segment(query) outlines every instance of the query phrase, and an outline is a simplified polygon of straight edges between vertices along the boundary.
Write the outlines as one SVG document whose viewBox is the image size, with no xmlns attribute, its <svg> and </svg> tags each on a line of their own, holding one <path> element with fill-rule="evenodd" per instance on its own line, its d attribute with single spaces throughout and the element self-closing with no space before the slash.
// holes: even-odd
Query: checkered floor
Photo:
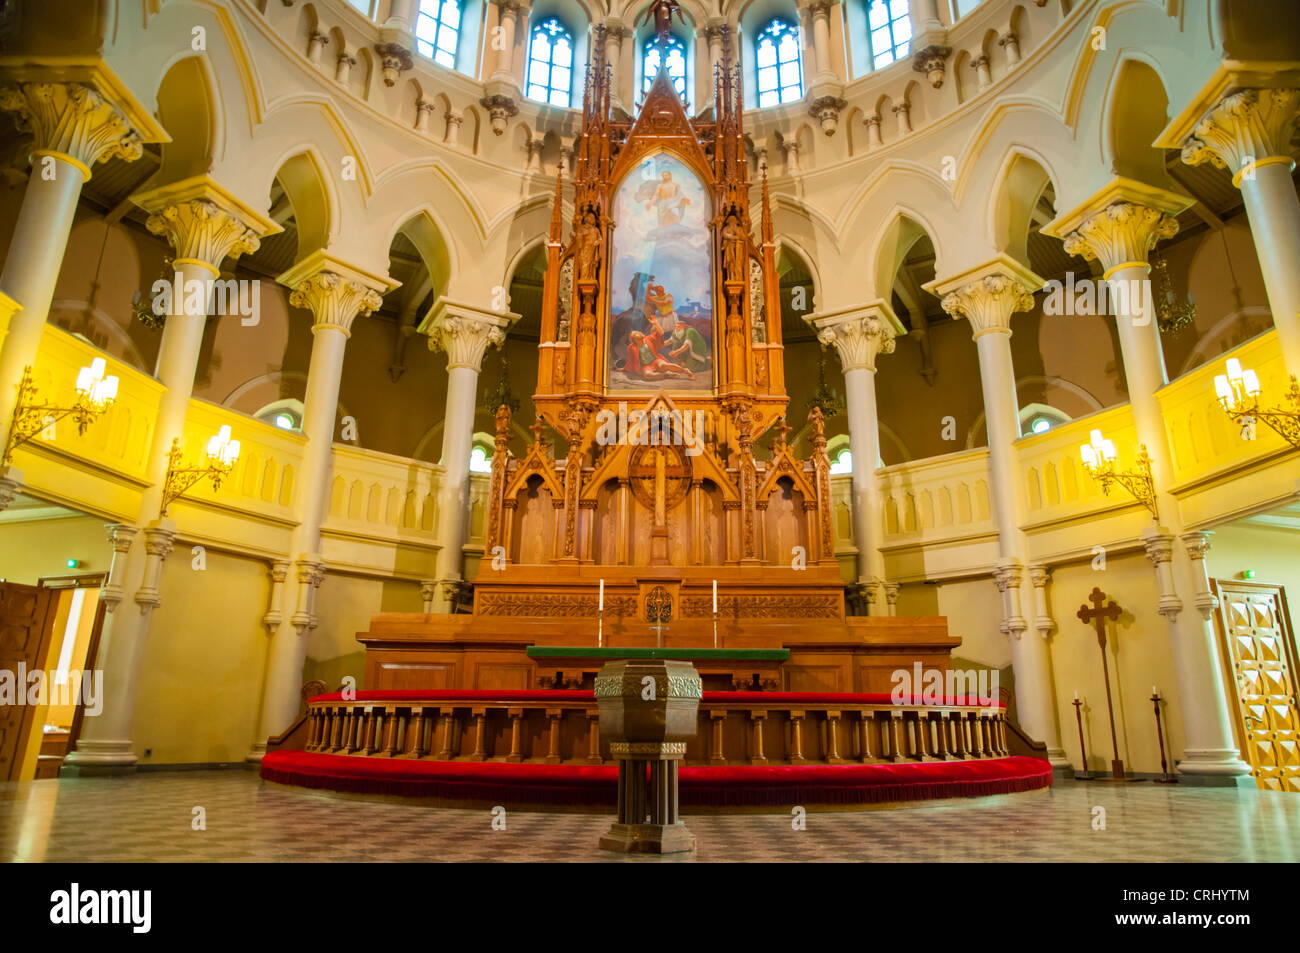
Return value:
<svg viewBox="0 0 1300 953">
<path fill-rule="evenodd" d="M 1050 790 L 935 806 L 849 813 L 808 813 L 805 830 L 793 830 L 792 814 L 686 817 L 699 845 L 695 854 L 668 858 L 628 857 L 601 851 L 595 845 L 612 818 L 594 815 L 507 812 L 504 830 L 494 830 L 489 810 L 447 810 L 400 803 L 362 801 L 271 786 L 246 769 L 145 773 L 123 778 L 66 779 L 0 785 L 0 860 L 9 861 L 662 861 L 1300 861 L 1300 796 L 1241 789 L 1177 787 L 1143 783 L 1124 787 L 1063 781 Z M 201 807 L 206 830 L 193 829 Z"/>
</svg>

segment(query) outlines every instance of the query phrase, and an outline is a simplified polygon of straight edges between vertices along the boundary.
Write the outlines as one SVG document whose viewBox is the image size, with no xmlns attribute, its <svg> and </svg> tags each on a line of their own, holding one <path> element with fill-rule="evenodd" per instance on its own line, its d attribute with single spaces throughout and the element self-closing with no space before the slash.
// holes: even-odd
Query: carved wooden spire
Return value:
<svg viewBox="0 0 1300 953">
<path fill-rule="evenodd" d="M 556 183 L 549 234 L 549 241 L 554 244 L 559 244 L 562 239 L 562 207 L 563 163 L 557 167 Z"/>
</svg>

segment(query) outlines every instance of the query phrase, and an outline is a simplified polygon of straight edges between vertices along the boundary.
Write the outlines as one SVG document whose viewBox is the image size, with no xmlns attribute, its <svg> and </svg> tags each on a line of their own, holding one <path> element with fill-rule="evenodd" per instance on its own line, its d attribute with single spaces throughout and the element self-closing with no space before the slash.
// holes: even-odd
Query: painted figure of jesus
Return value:
<svg viewBox="0 0 1300 953">
<path fill-rule="evenodd" d="M 686 208 L 690 203 L 690 199 L 683 194 L 677 183 L 673 181 L 671 171 L 666 170 L 661 173 L 661 180 L 655 188 L 652 198 L 645 205 L 646 211 L 654 207 L 658 217 L 658 228 L 663 228 L 678 224 L 682 221 Z"/>
</svg>

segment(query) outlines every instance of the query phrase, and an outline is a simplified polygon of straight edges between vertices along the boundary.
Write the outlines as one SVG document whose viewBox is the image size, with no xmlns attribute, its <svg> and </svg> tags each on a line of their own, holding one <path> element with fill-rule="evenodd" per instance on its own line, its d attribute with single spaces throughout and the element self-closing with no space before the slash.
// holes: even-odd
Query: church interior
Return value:
<svg viewBox="0 0 1300 953">
<path fill-rule="evenodd" d="M 1287 595 L 1300 600 L 1300 16 L 1289 0 L 12 0 L 0 4 L 0 858 L 6 861 L 551 860 L 1293 861 L 1300 858 L 1300 661 Z"/>
</svg>

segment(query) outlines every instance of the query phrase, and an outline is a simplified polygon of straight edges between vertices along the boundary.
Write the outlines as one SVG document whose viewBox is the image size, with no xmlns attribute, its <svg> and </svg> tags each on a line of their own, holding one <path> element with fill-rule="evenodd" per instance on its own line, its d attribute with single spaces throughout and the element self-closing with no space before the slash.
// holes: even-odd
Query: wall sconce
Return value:
<svg viewBox="0 0 1300 953">
<path fill-rule="evenodd" d="M 1116 470 L 1117 454 L 1113 441 L 1104 438 L 1100 430 L 1093 429 L 1091 433 L 1091 443 L 1080 445 L 1080 452 L 1085 470 L 1095 479 L 1100 482 L 1103 492 L 1108 495 L 1111 484 L 1118 483 L 1151 512 L 1153 517 L 1158 520 L 1156 499 L 1150 459 L 1144 445 L 1140 445 L 1136 469 L 1131 471 Z"/>
<path fill-rule="evenodd" d="M 104 358 L 94 358 L 90 366 L 80 369 L 75 386 L 77 398 L 71 407 L 56 407 L 47 403 L 36 401 L 37 389 L 32 379 L 32 366 L 25 367 L 19 386 L 18 398 L 0 465 L 9 465 L 14 448 L 33 438 L 59 419 L 70 416 L 76 421 L 79 434 L 84 435 L 86 429 L 115 401 L 119 382 L 117 376 L 105 376 L 106 364 Z"/>
<path fill-rule="evenodd" d="M 1231 358 L 1226 361 L 1226 374 L 1215 376 L 1216 393 L 1223 409 L 1233 421 L 1240 424 L 1242 439 L 1251 440 L 1255 439 L 1255 422 L 1260 419 L 1294 446 L 1300 446 L 1300 384 L 1295 376 L 1291 376 L 1291 386 L 1286 396 L 1293 408 L 1278 407 L 1270 409 L 1259 409 L 1261 388 L 1257 373 L 1250 369 L 1242 369 L 1239 359 Z"/>
<path fill-rule="evenodd" d="M 222 424 L 217 434 L 209 439 L 206 450 L 207 463 L 192 467 L 180 467 L 182 454 L 179 438 L 174 439 L 169 455 L 169 463 L 164 482 L 160 517 L 166 516 L 169 505 L 184 494 L 191 486 L 205 478 L 211 478 L 214 491 L 220 488 L 222 479 L 231 471 L 240 454 L 240 441 L 231 439 L 231 427 Z"/>
</svg>

